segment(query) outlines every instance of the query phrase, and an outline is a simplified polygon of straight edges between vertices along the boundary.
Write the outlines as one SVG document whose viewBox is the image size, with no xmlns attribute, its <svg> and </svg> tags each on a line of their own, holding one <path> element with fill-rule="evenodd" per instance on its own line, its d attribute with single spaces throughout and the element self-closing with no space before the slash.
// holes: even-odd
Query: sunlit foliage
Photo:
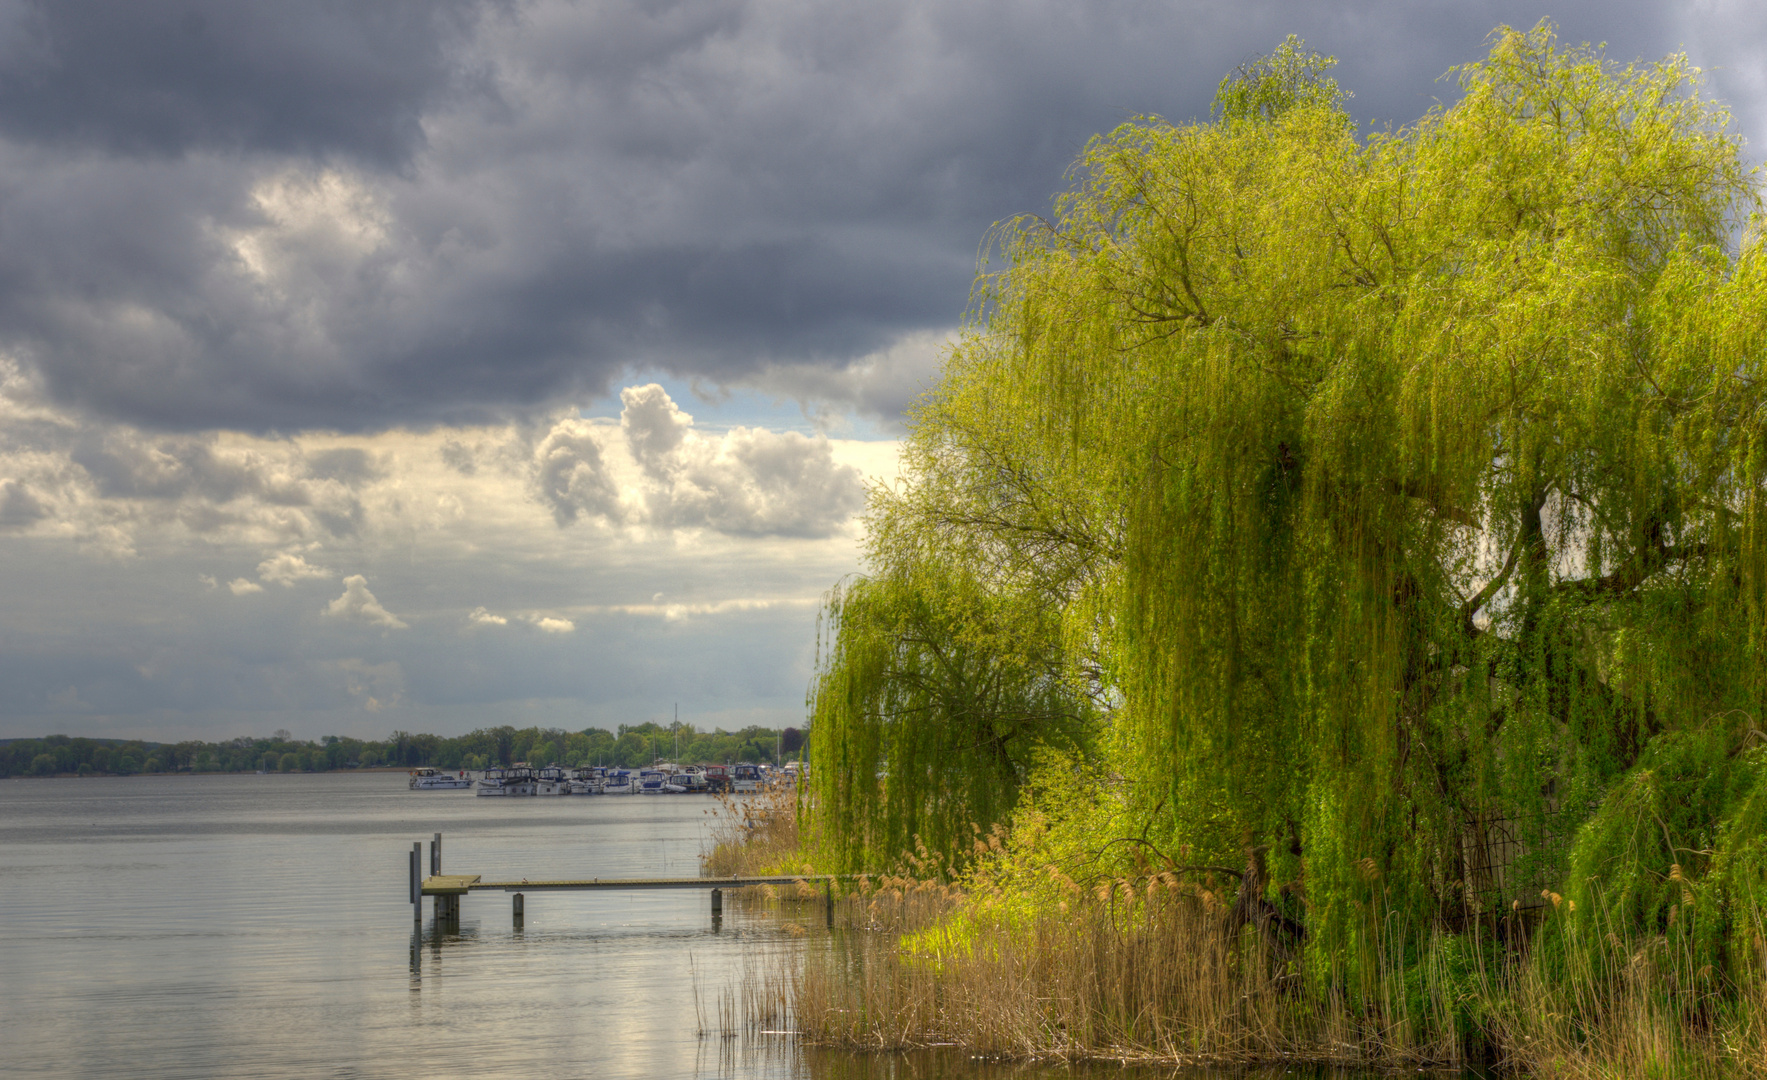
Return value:
<svg viewBox="0 0 1767 1080">
<path fill-rule="evenodd" d="M 1184 862 L 1256 867 L 1269 899 L 1304 922 L 1315 973 L 1353 967 L 1382 911 L 1448 926 L 1564 891 L 1571 866 L 1642 920 L 1667 920 L 1680 892 L 1639 893 L 1647 880 L 1700 882 L 1727 865 L 1759 877 L 1760 855 L 1727 856 L 1758 809 L 1751 764 L 1727 764 L 1761 738 L 1767 537 L 1763 532 L 1763 339 L 1767 286 L 1754 173 L 1685 56 L 1621 68 L 1590 48 L 1562 48 L 1545 26 L 1495 34 L 1488 57 L 1455 70 L 1460 96 L 1400 131 L 1359 132 L 1323 59 L 1293 41 L 1224 82 L 1209 123 L 1137 118 L 1087 146 L 1051 216 L 1003 223 L 977 290 L 974 322 L 912 419 L 903 485 L 873 498 L 870 576 L 836 593 L 813 697 L 817 808 L 847 861 L 898 857 L 915 835 L 957 839 L 1000 818 L 1036 744 L 1080 746 L 1123 791 L 1130 817 L 1115 827 Z M 1671 758 L 1727 769 L 1723 793 L 1688 786 L 1692 801 L 1643 846 L 1607 818 L 1632 818 Z M 1492 891 L 1474 878 L 1483 834 L 1495 823 L 1528 840 Z M 991 757 L 978 751 L 1003 729 L 1018 740 Z"/>
</svg>

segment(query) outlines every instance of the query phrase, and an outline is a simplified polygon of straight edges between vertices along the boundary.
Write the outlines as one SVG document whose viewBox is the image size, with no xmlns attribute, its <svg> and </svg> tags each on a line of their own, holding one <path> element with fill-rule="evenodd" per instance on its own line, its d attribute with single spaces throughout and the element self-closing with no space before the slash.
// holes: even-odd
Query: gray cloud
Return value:
<svg viewBox="0 0 1767 1080">
<path fill-rule="evenodd" d="M 1404 123 L 1453 90 L 1436 79 L 1449 65 L 1476 57 L 1498 22 L 1530 25 L 1546 12 L 1527 3 L 1408 4 L 1029 3 L 810 5 L 761 0 L 581 4 L 536 0 L 486 14 L 455 5 L 13 3 L 0 18 L 13 31 L 0 55 L 0 345 L 24 360 L 54 399 L 149 428 L 282 430 L 485 422 L 601 392 L 634 366 L 881 410 L 900 406 L 905 383 L 866 385 L 854 367 L 958 319 L 988 224 L 1014 213 L 1044 211 L 1084 140 L 1137 112 L 1198 116 L 1225 71 L 1295 31 L 1337 56 L 1358 115 Z M 1745 130 L 1756 123 L 1759 71 L 1729 28 L 1751 23 L 1744 6 L 1574 2 L 1556 8 L 1566 40 L 1607 39 L 1616 57 L 1659 56 L 1686 42 L 1706 64 L 1742 63 L 1715 85 L 1738 93 Z"/>
<path fill-rule="evenodd" d="M 20 528 L 47 517 L 49 512 L 40 500 L 34 496 L 26 485 L 16 480 L 0 481 L 0 528 Z"/>
<path fill-rule="evenodd" d="M 177 520 L 196 535 L 251 529 L 289 541 L 354 535 L 363 525 L 366 512 L 356 491 L 378 475 L 359 463 L 370 460 L 359 450 L 324 450 L 309 456 L 292 443 L 271 440 L 245 445 L 230 443 L 218 435 L 161 435 L 113 426 L 107 430 L 81 429 L 66 433 L 65 459 L 60 459 L 64 516 L 73 517 L 83 508 L 98 508 L 115 520 L 124 515 L 136 519 Z M 43 469 L 59 459 L 38 454 L 35 459 Z"/>
<path fill-rule="evenodd" d="M 692 417 L 680 410 L 662 387 L 654 384 L 623 389 L 621 395 L 622 405 L 621 426 L 634 458 L 647 473 L 654 477 L 666 477 L 670 470 L 671 458 L 680 448 L 692 426 Z"/>
<path fill-rule="evenodd" d="M 623 518 L 617 487 L 603 464 L 600 447 L 588 422 L 574 420 L 561 422 L 542 440 L 535 454 L 535 491 L 541 502 L 549 507 L 559 525 L 574 523 L 580 516 L 598 517 L 617 525 Z"/>
<path fill-rule="evenodd" d="M 421 122 L 424 112 L 466 79 L 449 55 L 475 20 L 474 4 L 460 0 L 384 0 L 368 5 L 291 0 L 252 4 L 202 0 L 6 0 L 0 14 L 0 132 L 14 140 L 120 154 L 178 157 L 203 148 L 323 156 L 349 154 L 396 166 L 423 142 Z"/>
</svg>

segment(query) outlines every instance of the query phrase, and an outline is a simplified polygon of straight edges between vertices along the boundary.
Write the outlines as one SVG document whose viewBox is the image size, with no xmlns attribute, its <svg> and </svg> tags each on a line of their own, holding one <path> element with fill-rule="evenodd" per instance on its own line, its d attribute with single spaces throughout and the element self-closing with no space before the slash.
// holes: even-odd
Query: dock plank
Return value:
<svg viewBox="0 0 1767 1080">
<path fill-rule="evenodd" d="M 783 875 L 775 876 L 652 878 L 534 879 L 525 879 L 513 881 L 481 881 L 476 878 L 469 888 L 473 890 L 500 890 L 508 892 L 583 890 L 713 889 L 738 888 L 751 885 L 793 885 L 798 883 L 821 884 L 839 879 L 831 875 Z"/>
<path fill-rule="evenodd" d="M 422 895 L 428 896 L 451 895 L 463 895 L 480 882 L 481 875 L 434 875 L 424 879 L 421 888 Z"/>
</svg>

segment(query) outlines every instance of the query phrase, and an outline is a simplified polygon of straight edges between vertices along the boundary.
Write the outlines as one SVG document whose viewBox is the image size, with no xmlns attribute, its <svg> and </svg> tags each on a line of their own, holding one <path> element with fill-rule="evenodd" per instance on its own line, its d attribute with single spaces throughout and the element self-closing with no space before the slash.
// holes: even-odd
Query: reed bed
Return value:
<svg viewBox="0 0 1767 1080">
<path fill-rule="evenodd" d="M 728 876 L 811 872 L 803 862 L 800 842 L 797 794 L 793 788 L 780 787 L 752 795 L 740 796 L 725 793 L 718 796 L 714 807 L 706 811 L 713 819 L 710 835 L 712 847 L 702 857 L 702 873 L 709 876 Z"/>
<path fill-rule="evenodd" d="M 1640 943 L 1613 939 L 1597 964 L 1559 972 L 1480 931 L 1411 933 L 1392 924 L 1371 937 L 1364 993 L 1346 994 L 1341 980 L 1305 978 L 1282 947 L 1254 925 L 1235 926 L 1228 907 L 1207 890 L 1164 877 L 1064 889 L 1060 900 L 1027 906 L 1022 895 L 966 893 L 947 883 L 897 876 L 862 880 L 840 900 L 838 932 L 797 953 L 784 1010 L 796 1038 L 807 1044 L 851 1050 L 895 1051 L 944 1046 L 987 1058 L 1093 1060 L 1173 1065 L 1313 1064 L 1415 1071 L 1479 1062 L 1541 1078 L 1646 1078 L 1666 1080 L 1767 1076 L 1767 985 L 1720 987 L 1709 972 L 1692 971 L 1663 937 Z"/>
<path fill-rule="evenodd" d="M 1494 1040 L 1505 1050 L 1505 1059 L 1541 1077 L 1591 1080 L 1614 1077 L 1700 1080 L 1767 1076 L 1767 948 L 1763 939 L 1760 910 L 1740 918 L 1736 929 L 1751 945 L 1728 975 L 1696 960 L 1685 939 L 1666 934 L 1624 938 L 1609 927 L 1594 928 L 1604 946 L 1593 950 L 1557 950 L 1547 941 L 1529 962 L 1513 965 L 1486 991 Z"/>
<path fill-rule="evenodd" d="M 982 1056 L 1194 1063 L 1234 1063 L 1289 1060 L 1418 1062 L 1457 1057 L 1454 1049 L 1418 1043 L 1402 1020 L 1382 1020 L 1378 1010 L 1355 1016 L 1340 1003 L 1324 1009 L 1300 992 L 1299 981 L 1254 931 L 1232 933 L 1226 909 L 1173 882 L 1154 880 L 1138 888 L 1126 882 L 1073 893 L 1043 909 L 1023 910 L 1001 897 L 967 896 L 936 882 L 884 877 L 857 892 L 845 905 L 856 932 L 836 936 L 821 954 L 807 954 L 794 987 L 793 1013 L 803 1037 L 816 1043 L 880 1050 L 955 1044 Z"/>
<path fill-rule="evenodd" d="M 943 1047 L 988 1059 L 1233 1066 L 1267 1063 L 1415 1070 L 1480 1062 L 1545 1080 L 1700 1080 L 1767 1076 L 1767 930 L 1758 910 L 1737 915 L 1734 932 L 1754 944 L 1723 973 L 1695 962 L 1694 951 L 1672 931 L 1641 938 L 1573 919 L 1601 919 L 1552 905 L 1466 928 L 1418 927 L 1369 911 L 1367 930 L 1345 970 L 1305 971 L 1300 952 L 1267 927 L 1234 919 L 1230 892 L 1167 873 L 1086 882 L 1020 863 L 1009 874 L 962 878 L 922 852 L 897 873 L 847 880 L 838 893 L 835 934 L 822 935 L 822 892 L 807 883 L 734 890 L 725 899 L 732 912 L 769 913 L 792 942 L 762 954 L 701 1018 L 701 1032 L 728 1040 L 788 1040 L 795 1046 L 892 1053 Z M 791 791 L 723 802 L 706 865 L 711 874 L 808 872 Z"/>
<path fill-rule="evenodd" d="M 694 1002 L 698 1035 L 701 1039 L 714 1038 L 724 1042 L 737 1041 L 770 1044 L 779 1036 L 795 1034 L 791 1014 L 796 958 L 782 951 L 762 948 L 744 951 L 741 973 L 713 997 L 701 986 L 696 972 L 694 982 Z"/>
</svg>

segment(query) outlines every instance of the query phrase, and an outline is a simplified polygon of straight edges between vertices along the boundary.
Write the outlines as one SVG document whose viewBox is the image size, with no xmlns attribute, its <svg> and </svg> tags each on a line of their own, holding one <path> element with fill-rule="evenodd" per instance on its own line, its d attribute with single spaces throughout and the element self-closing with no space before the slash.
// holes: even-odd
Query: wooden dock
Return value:
<svg viewBox="0 0 1767 1080">
<path fill-rule="evenodd" d="M 479 875 L 432 875 L 421 882 L 420 891 L 423 896 L 462 895 L 471 891 L 498 890 L 508 892 L 584 890 L 723 889 L 759 885 L 794 885 L 800 883 L 823 885 L 836 879 L 829 875 L 640 878 L 546 879 L 523 879 L 516 881 L 483 881 Z"/>
<path fill-rule="evenodd" d="M 484 881 L 479 874 L 441 874 L 441 834 L 436 832 L 430 846 L 429 875 L 421 875 L 422 842 L 414 842 L 410 857 L 410 897 L 415 921 L 421 922 L 421 898 L 433 897 L 434 915 L 438 922 L 458 921 L 460 898 L 473 891 L 500 891 L 513 894 L 513 916 L 518 927 L 524 921 L 526 892 L 547 891 L 695 889 L 711 890 L 711 913 L 715 926 L 721 921 L 723 890 L 753 886 L 820 886 L 823 893 L 828 926 L 833 926 L 833 884 L 839 878 L 834 875 L 771 875 L 767 876 L 534 879 Z"/>
</svg>

